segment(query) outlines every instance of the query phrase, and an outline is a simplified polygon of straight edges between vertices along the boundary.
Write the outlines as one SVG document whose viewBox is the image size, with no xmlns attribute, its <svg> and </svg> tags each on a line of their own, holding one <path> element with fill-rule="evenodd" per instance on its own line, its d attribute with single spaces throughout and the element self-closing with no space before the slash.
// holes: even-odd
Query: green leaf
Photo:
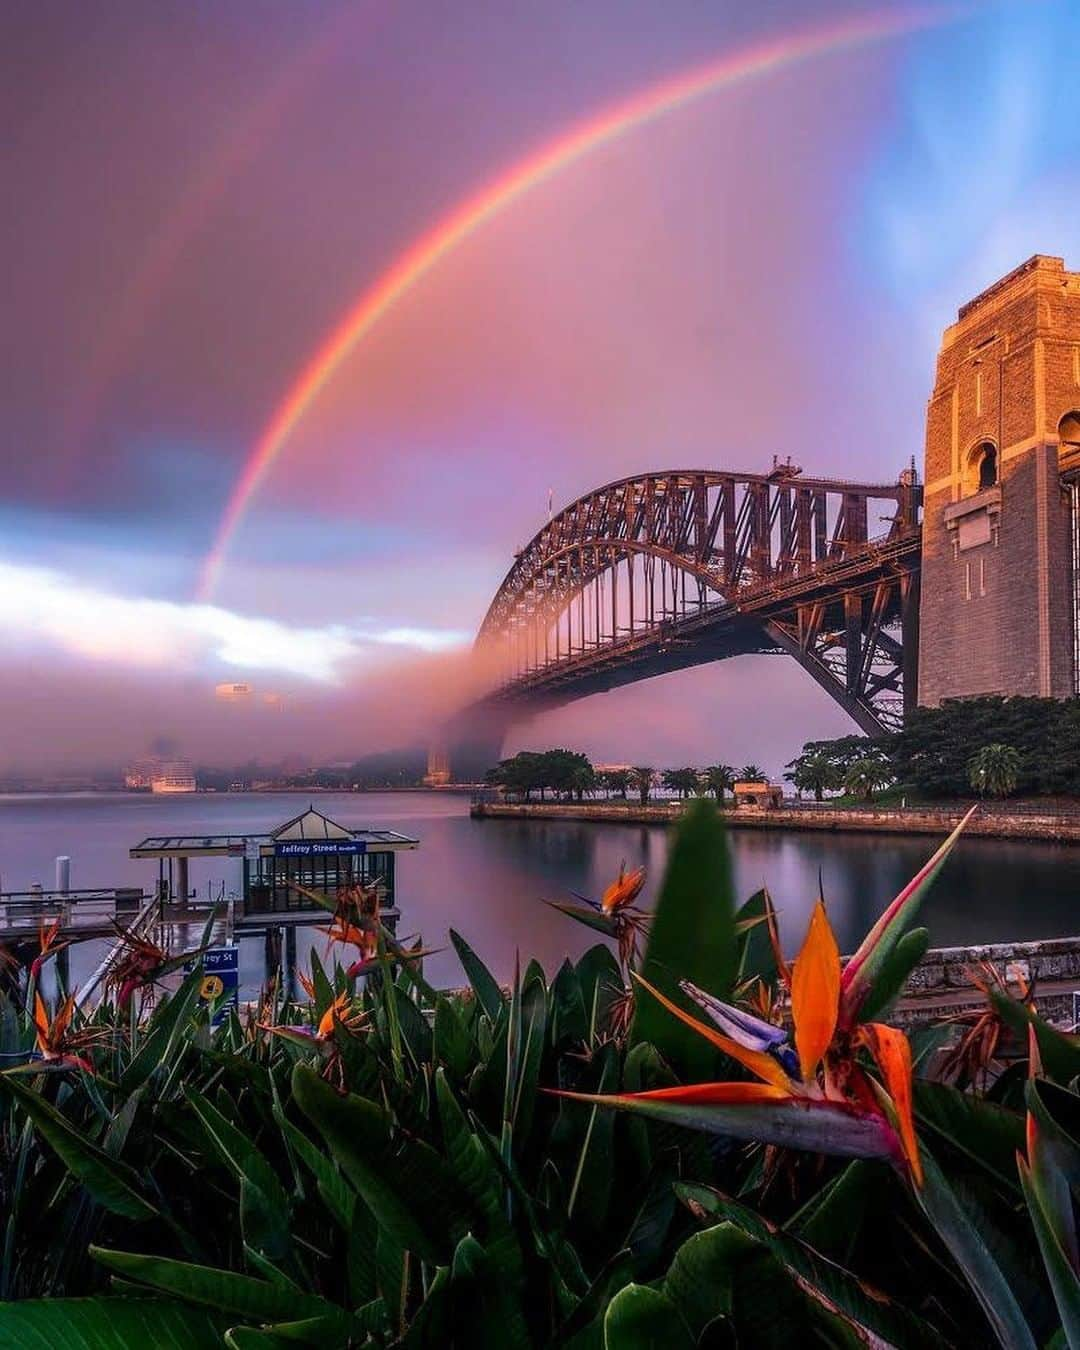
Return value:
<svg viewBox="0 0 1080 1350">
<path fill-rule="evenodd" d="M 613 1145 L 615 1117 L 613 1113 L 593 1105 L 588 1116 L 567 1206 L 567 1214 L 572 1216 L 580 1203 L 580 1213 L 593 1231 L 602 1229 L 606 1220 L 614 1176 L 614 1160 Z M 617 1085 L 619 1070 L 618 1056 L 613 1045 L 609 1043 L 602 1045 L 597 1057 L 601 1061 L 599 1088 L 600 1096 L 604 1095 Z"/>
<path fill-rule="evenodd" d="M 452 1256 L 453 1247 L 469 1226 L 469 1208 L 453 1175 L 430 1145 L 416 1139 L 394 1139 L 388 1114 L 377 1104 L 351 1094 L 342 1097 L 309 1067 L 298 1063 L 292 1072 L 293 1093 L 296 1103 L 323 1136 L 335 1160 L 360 1193 L 381 1226 L 401 1245 L 432 1264 L 446 1264 Z"/>
<path fill-rule="evenodd" d="M 926 1146 L 921 1149 L 925 1184 L 914 1193 L 925 1214 L 963 1274 L 1001 1344 L 1011 1350 L 1035 1350 L 1035 1342 L 1008 1280 L 986 1242 L 977 1221 L 966 1210 L 960 1198 L 947 1181 Z"/>
<path fill-rule="evenodd" d="M 1050 1206 L 1056 1195 L 1052 1183 L 1040 1189 L 1022 1157 L 1017 1160 L 1021 1184 L 1067 1342 L 1071 1350 L 1080 1347 L 1080 1277 L 1068 1257 L 1060 1239 L 1061 1228 L 1072 1226 L 1071 1198 L 1066 1186 L 1063 1201 L 1070 1206 L 1067 1216 L 1053 1213 Z"/>
<path fill-rule="evenodd" d="M 131 1168 L 111 1158 L 76 1129 L 63 1115 L 28 1086 L 9 1076 L 0 1075 L 0 1082 L 22 1107 L 42 1136 L 57 1153 L 69 1171 L 83 1185 L 94 1200 L 113 1213 L 138 1221 L 144 1221 L 157 1216 L 158 1211 L 141 1195 L 138 1174 Z"/>
<path fill-rule="evenodd" d="M 444 1066 L 453 1078 L 459 1082 L 464 1081 L 475 1061 L 475 1043 L 467 1025 L 455 1003 L 441 994 L 436 1001 L 433 1023 L 433 1054 L 436 1061 Z"/>
<path fill-rule="evenodd" d="M 968 820 L 976 808 L 973 807 L 928 861 L 894 899 L 872 927 L 845 967 L 842 985 L 841 1018 L 849 1024 L 858 1014 L 860 1005 L 868 998 L 882 973 L 891 963 L 894 950 L 914 920 L 930 888 L 957 842 Z"/>
<path fill-rule="evenodd" d="M 557 1047 L 583 1042 L 587 1036 L 588 1022 L 579 979 L 572 963 L 567 958 L 560 968 L 551 987 L 552 1023 L 551 1040 Z"/>
<path fill-rule="evenodd" d="M 120 1080 L 120 1093 L 125 1095 L 134 1091 L 147 1081 L 158 1068 L 165 1064 L 172 1065 L 180 1036 L 187 1026 L 193 1010 L 197 1006 L 203 971 L 200 963 L 185 979 L 175 993 L 156 1009 L 150 1025 L 150 1031 L 128 1064 Z"/>
<path fill-rule="evenodd" d="M 823 1256 L 804 1241 L 767 1223 L 757 1212 L 704 1185 L 689 1183 L 676 1183 L 676 1193 L 694 1212 L 735 1224 L 739 1230 L 766 1248 L 788 1275 L 814 1295 L 821 1305 L 834 1307 L 856 1324 L 894 1346 L 936 1348 L 940 1343 L 940 1334 L 878 1291 L 872 1291 L 855 1275 Z"/>
<path fill-rule="evenodd" d="M 336 1222 L 347 1232 L 352 1228 L 357 1200 L 355 1193 L 342 1176 L 333 1162 L 294 1125 L 285 1118 L 276 1105 L 273 1109 L 275 1119 L 295 1151 L 314 1174 L 320 1195 Z"/>
<path fill-rule="evenodd" d="M 678 1250 L 663 1283 L 664 1292 L 680 1313 L 694 1335 L 699 1337 L 705 1326 L 717 1318 L 730 1315 L 737 1270 L 758 1248 L 758 1244 L 733 1224 L 724 1221 L 691 1236 Z"/>
<path fill-rule="evenodd" d="M 498 984 L 487 968 L 464 939 L 451 927 L 449 935 L 473 991 L 482 1008 L 494 1024 L 497 1020 L 504 1004 L 502 992 Z"/>
<path fill-rule="evenodd" d="M 1047 1023 L 1032 1009 L 997 989 L 991 988 L 989 992 L 990 1001 L 1002 1020 L 1027 1044 L 1029 1028 L 1033 1028 L 1045 1074 L 1058 1083 L 1068 1083 L 1080 1075 L 1080 1036 L 1061 1032 Z"/>
<path fill-rule="evenodd" d="M 631 1283 L 623 1288 L 610 1303 L 604 1321 L 605 1350 L 694 1350 L 696 1343 L 682 1319 L 677 1305 L 662 1292 L 647 1286 Z"/>
<path fill-rule="evenodd" d="M 929 929 L 917 928 L 903 935 L 883 962 L 870 990 L 860 1007 L 858 1016 L 860 1021 L 878 1020 L 901 994 L 912 972 L 925 955 L 930 943 Z"/>
<path fill-rule="evenodd" d="M 227 1321 L 206 1311 L 177 1302 L 152 1298 L 101 1297 L 32 1299 L 0 1303 L 0 1344 L 24 1350 L 126 1350 L 218 1350 Z"/>
<path fill-rule="evenodd" d="M 549 900 L 544 902 L 555 910 L 612 939 L 617 936 L 617 927 L 614 917 L 590 906 Z"/>
<path fill-rule="evenodd" d="M 271 1282 L 218 1268 L 183 1262 L 163 1257 L 111 1250 L 90 1246 L 90 1255 L 109 1270 L 127 1280 L 135 1281 L 192 1303 L 201 1304 L 222 1312 L 261 1322 L 272 1322 L 308 1316 L 334 1316 L 347 1331 L 352 1327 L 352 1316 L 319 1297 Z"/>
<path fill-rule="evenodd" d="M 661 893 L 652 921 L 642 969 L 643 978 L 675 1001 L 685 1003 L 677 984 L 685 978 L 721 999 L 730 999 L 736 970 L 736 952 L 734 906 L 727 841 L 724 827 L 714 806 L 702 798 L 690 806 L 676 828 Z M 638 995 L 630 1042 L 648 1041 L 655 1045 L 686 1082 L 706 1078 L 716 1062 L 716 1052 L 709 1042 L 666 1011 L 655 999 Z"/>
<path fill-rule="evenodd" d="M 766 889 L 762 888 L 751 896 L 737 911 L 735 916 L 737 936 L 738 965 L 736 982 L 739 986 L 756 978 L 769 985 L 777 983 L 778 975 L 775 954 L 770 939 L 767 918 L 770 911 L 775 914 L 771 897 Z"/>
<path fill-rule="evenodd" d="M 241 1183 L 242 1213 L 246 1241 L 276 1261 L 283 1258 L 290 1249 L 290 1204 L 275 1171 L 244 1132 L 240 1130 L 199 1093 L 190 1087 L 185 1087 L 185 1097 L 200 1121 L 213 1149 Z"/>
<path fill-rule="evenodd" d="M 1016 1189 L 1015 1159 L 1017 1151 L 1024 1147 L 1024 1121 L 1016 1112 L 942 1083 L 916 1081 L 914 1085 L 914 1105 L 918 1121 L 1012 1190 Z"/>
</svg>

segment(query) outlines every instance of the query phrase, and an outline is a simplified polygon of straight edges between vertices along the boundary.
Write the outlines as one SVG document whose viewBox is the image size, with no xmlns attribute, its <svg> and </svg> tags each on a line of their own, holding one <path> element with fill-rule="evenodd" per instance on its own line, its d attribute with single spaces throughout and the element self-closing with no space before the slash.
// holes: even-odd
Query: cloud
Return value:
<svg viewBox="0 0 1080 1350">
<path fill-rule="evenodd" d="M 83 659 L 124 665 L 129 668 L 160 668 L 196 670 L 221 665 L 254 671 L 269 671 L 327 684 L 340 684 L 350 670 L 371 663 L 379 650 L 389 646 L 427 652 L 449 651 L 466 643 L 470 635 L 458 630 L 378 625 L 374 620 L 358 620 L 355 625 L 296 626 L 274 619 L 237 613 L 219 606 L 124 595 L 89 584 L 53 569 L 0 562 L 0 621 L 10 650 L 44 645 Z"/>
</svg>

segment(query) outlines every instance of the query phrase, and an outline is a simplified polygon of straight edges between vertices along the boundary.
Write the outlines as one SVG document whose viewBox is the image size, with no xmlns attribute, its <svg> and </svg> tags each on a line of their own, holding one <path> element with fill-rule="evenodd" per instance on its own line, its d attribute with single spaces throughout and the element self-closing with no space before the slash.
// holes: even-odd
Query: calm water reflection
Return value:
<svg viewBox="0 0 1080 1350">
<path fill-rule="evenodd" d="M 593 937 L 540 902 L 574 890 L 596 896 L 623 861 L 651 869 L 644 900 L 649 903 L 662 872 L 667 846 L 664 828 L 566 822 L 472 821 L 464 798 L 430 793 L 319 795 L 314 804 L 346 825 L 383 825 L 421 838 L 421 849 L 399 857 L 398 886 L 405 935 L 420 931 L 428 945 L 444 945 L 448 926 L 458 928 L 501 977 L 510 974 L 516 947 L 554 970 L 564 956 L 580 954 Z M 122 794 L 0 798 L 0 889 L 23 890 L 36 880 L 50 886 L 56 854 L 72 856 L 72 886 L 152 885 L 157 867 L 127 858 L 128 847 L 149 835 L 267 831 L 308 806 L 307 794 L 237 794 L 163 798 Z M 731 836 L 736 888 L 743 898 L 766 883 L 776 899 L 787 945 L 801 938 L 821 872 L 830 913 L 846 951 L 936 846 L 931 837 L 795 834 L 733 830 Z M 1080 933 L 1080 846 L 972 840 L 962 842 L 935 887 L 924 914 L 935 946 Z M 239 889 L 239 862 L 216 859 L 192 863 L 191 881 L 201 892 Z M 461 974 L 451 950 L 428 959 L 426 973 L 437 985 L 458 982 Z M 260 944 L 249 942 L 241 955 L 245 988 L 251 990 L 260 981 Z M 72 966 L 76 980 L 93 964 L 94 953 L 87 951 Z"/>
</svg>

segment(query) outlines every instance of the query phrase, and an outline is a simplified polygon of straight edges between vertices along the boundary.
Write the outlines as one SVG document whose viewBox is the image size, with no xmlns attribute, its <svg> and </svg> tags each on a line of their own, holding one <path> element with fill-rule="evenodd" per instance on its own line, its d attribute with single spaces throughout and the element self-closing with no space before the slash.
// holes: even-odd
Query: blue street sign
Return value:
<svg viewBox="0 0 1080 1350">
<path fill-rule="evenodd" d="M 362 841 L 341 839 L 339 840 L 307 840 L 274 842 L 275 857 L 334 855 L 353 855 L 366 853 L 366 843 Z"/>
<path fill-rule="evenodd" d="M 212 1021 L 215 1026 L 221 1023 L 229 1009 L 238 1007 L 239 983 L 239 948 L 236 943 L 208 949 L 202 956 L 203 978 L 200 987 L 199 996 L 201 1002 L 215 1004 L 215 1011 Z"/>
</svg>

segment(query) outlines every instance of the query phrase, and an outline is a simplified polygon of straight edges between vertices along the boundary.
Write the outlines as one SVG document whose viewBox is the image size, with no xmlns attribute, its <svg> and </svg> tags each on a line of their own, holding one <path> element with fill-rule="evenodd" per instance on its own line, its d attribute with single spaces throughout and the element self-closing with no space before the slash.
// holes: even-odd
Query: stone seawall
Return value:
<svg viewBox="0 0 1080 1350">
<path fill-rule="evenodd" d="M 794 807 L 771 810 L 744 808 L 726 810 L 723 817 L 730 828 L 941 835 L 949 832 L 961 820 L 965 808 L 948 809 L 890 808 L 875 809 Z M 681 803 L 651 803 L 645 806 L 608 803 L 530 803 L 478 802 L 470 807 L 474 819 L 546 819 L 628 824 L 667 824 L 677 819 L 683 810 Z M 1012 814 L 998 807 L 976 814 L 966 828 L 966 835 L 1010 839 L 1040 840 L 1063 843 L 1080 843 L 1080 815 L 1041 814 L 1027 811 Z"/>
<path fill-rule="evenodd" d="M 897 1021 L 909 1023 L 933 1019 L 937 1020 L 985 1006 L 985 995 L 971 982 L 972 971 L 992 964 L 1013 997 L 1019 997 L 1023 989 L 1033 986 L 1039 1014 L 1059 1027 L 1072 1028 L 1076 1019 L 1073 1007 L 1073 991 L 1080 993 L 1080 936 L 1035 941 L 930 949 L 911 976 L 897 1008 Z"/>
</svg>

